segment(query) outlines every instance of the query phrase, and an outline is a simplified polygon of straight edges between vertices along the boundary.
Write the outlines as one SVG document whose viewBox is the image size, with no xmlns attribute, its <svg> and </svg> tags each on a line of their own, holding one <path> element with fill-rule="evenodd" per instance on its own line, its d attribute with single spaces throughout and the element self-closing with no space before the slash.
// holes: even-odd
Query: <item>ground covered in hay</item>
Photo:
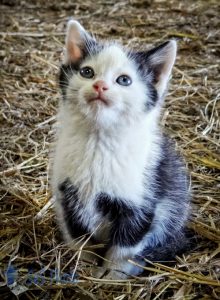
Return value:
<svg viewBox="0 0 220 300">
<path fill-rule="evenodd" d="M 0 233 L 0 299 L 16 299 L 16 293 L 20 299 L 133 299 L 219 299 L 220 295 L 220 172 L 219 148 L 220 140 L 220 23 L 220 1 L 135 0 L 81 1 L 46 1 L 38 0 L 30 1 L 2 0 L 0 8 L 0 56 L 1 60 L 0 77 L 0 181 L 1 202 Z M 76 256 L 63 243 L 55 221 L 54 214 L 48 202 L 51 197 L 48 181 L 48 158 L 55 131 L 56 111 L 60 96 L 57 85 L 57 75 L 64 39 L 64 27 L 69 16 L 73 16 L 82 22 L 85 27 L 101 38 L 117 39 L 136 48 L 148 48 L 155 44 L 173 37 L 179 40 L 178 56 L 161 123 L 176 142 L 180 151 L 184 156 L 191 174 L 193 197 L 192 219 L 188 226 L 199 236 L 197 245 L 193 251 L 177 258 L 176 265 L 171 267 L 153 264 L 145 276 L 124 281 L 113 282 L 91 278 L 88 265 L 79 261 L 76 265 Z"/>
</svg>

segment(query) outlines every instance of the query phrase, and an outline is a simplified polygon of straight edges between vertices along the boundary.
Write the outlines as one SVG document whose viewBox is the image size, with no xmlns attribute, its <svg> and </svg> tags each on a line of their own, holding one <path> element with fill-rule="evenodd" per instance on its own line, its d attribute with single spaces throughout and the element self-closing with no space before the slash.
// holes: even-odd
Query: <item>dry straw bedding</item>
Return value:
<svg viewBox="0 0 220 300">
<path fill-rule="evenodd" d="M 166 1 L 162 0 L 90 1 L 24 1 L 1 1 L 0 32 L 0 55 L 1 59 L 0 78 L 0 156 L 1 203 L 0 234 L 0 276 L 1 280 L 0 299 L 16 299 L 14 294 L 20 292 L 20 299 L 193 299 L 219 299 L 220 249 L 220 175 L 219 145 L 220 141 L 220 77 L 219 73 L 220 59 L 220 1 Z M 99 37 L 117 39 L 136 48 L 146 48 L 175 36 L 179 41 L 178 56 L 161 123 L 169 134 L 177 143 L 178 148 L 185 158 L 191 174 L 193 198 L 192 219 L 189 225 L 199 236 L 197 247 L 191 252 L 177 258 L 176 264 L 171 267 L 155 264 L 151 265 L 148 275 L 126 281 L 111 282 L 90 278 L 89 266 L 79 261 L 75 270 L 77 256 L 63 244 L 55 221 L 54 214 L 49 206 L 39 218 L 39 213 L 51 197 L 48 181 L 48 158 L 55 131 L 55 117 L 58 101 L 60 97 L 57 84 L 57 75 L 64 39 L 64 26 L 69 16 L 74 16 Z M 9 284 L 14 282 L 8 274 L 13 270 L 17 283 L 17 288 Z M 72 272 L 76 271 L 75 281 L 70 282 Z M 67 282 L 58 282 L 66 274 Z M 6 287 L 6 276 L 10 287 Z"/>
</svg>

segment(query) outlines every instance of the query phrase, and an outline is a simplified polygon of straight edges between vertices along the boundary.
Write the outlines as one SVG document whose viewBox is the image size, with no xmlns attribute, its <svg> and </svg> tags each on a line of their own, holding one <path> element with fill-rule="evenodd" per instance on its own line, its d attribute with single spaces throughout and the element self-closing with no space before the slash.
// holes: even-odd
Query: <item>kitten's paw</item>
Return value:
<svg viewBox="0 0 220 300">
<path fill-rule="evenodd" d="M 127 274 L 124 273 L 116 270 L 110 270 L 103 278 L 103 279 L 118 280 L 123 280 L 128 278 Z"/>
<path fill-rule="evenodd" d="M 80 260 L 90 264 L 95 265 L 97 262 L 96 256 L 91 252 L 85 251 L 83 250 L 80 254 Z"/>
<path fill-rule="evenodd" d="M 93 269 L 92 274 L 93 277 L 98 278 L 99 278 L 99 279 L 103 277 L 105 272 L 106 272 L 106 269 L 101 267 L 99 268 L 97 268 Z"/>
<path fill-rule="evenodd" d="M 125 273 L 115 270 L 111 269 L 111 270 L 101 267 L 94 270 L 92 276 L 96 278 L 103 279 L 117 280 L 118 279 L 126 279 L 128 277 Z"/>
</svg>

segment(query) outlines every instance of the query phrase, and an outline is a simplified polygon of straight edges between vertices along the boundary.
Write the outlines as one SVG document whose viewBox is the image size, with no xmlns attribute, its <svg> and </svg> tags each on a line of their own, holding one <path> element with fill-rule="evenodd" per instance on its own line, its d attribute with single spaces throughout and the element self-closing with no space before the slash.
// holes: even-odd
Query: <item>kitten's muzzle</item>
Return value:
<svg viewBox="0 0 220 300">
<path fill-rule="evenodd" d="M 101 102 L 105 104 L 105 105 L 109 105 L 109 102 L 103 94 L 104 93 L 98 93 L 97 96 L 89 98 L 88 97 L 88 101 L 87 99 L 88 103 L 95 102 Z"/>
<path fill-rule="evenodd" d="M 88 103 L 98 101 L 96 102 L 101 102 L 105 104 L 105 105 L 109 105 L 109 102 L 105 95 L 105 90 L 106 92 L 109 88 L 105 81 L 101 80 L 97 80 L 93 85 L 94 91 L 95 89 L 95 94 L 94 96 L 89 98 L 88 101 Z"/>
</svg>

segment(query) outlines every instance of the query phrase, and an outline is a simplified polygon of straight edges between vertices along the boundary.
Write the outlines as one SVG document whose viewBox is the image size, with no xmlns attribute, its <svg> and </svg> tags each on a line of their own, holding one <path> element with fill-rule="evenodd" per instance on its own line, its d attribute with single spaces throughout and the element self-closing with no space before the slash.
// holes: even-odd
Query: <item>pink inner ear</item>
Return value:
<svg viewBox="0 0 220 300">
<path fill-rule="evenodd" d="M 67 58 L 68 62 L 74 62 L 80 59 L 81 57 L 82 56 L 80 47 L 75 44 L 71 42 L 70 41 L 67 45 Z"/>
</svg>

